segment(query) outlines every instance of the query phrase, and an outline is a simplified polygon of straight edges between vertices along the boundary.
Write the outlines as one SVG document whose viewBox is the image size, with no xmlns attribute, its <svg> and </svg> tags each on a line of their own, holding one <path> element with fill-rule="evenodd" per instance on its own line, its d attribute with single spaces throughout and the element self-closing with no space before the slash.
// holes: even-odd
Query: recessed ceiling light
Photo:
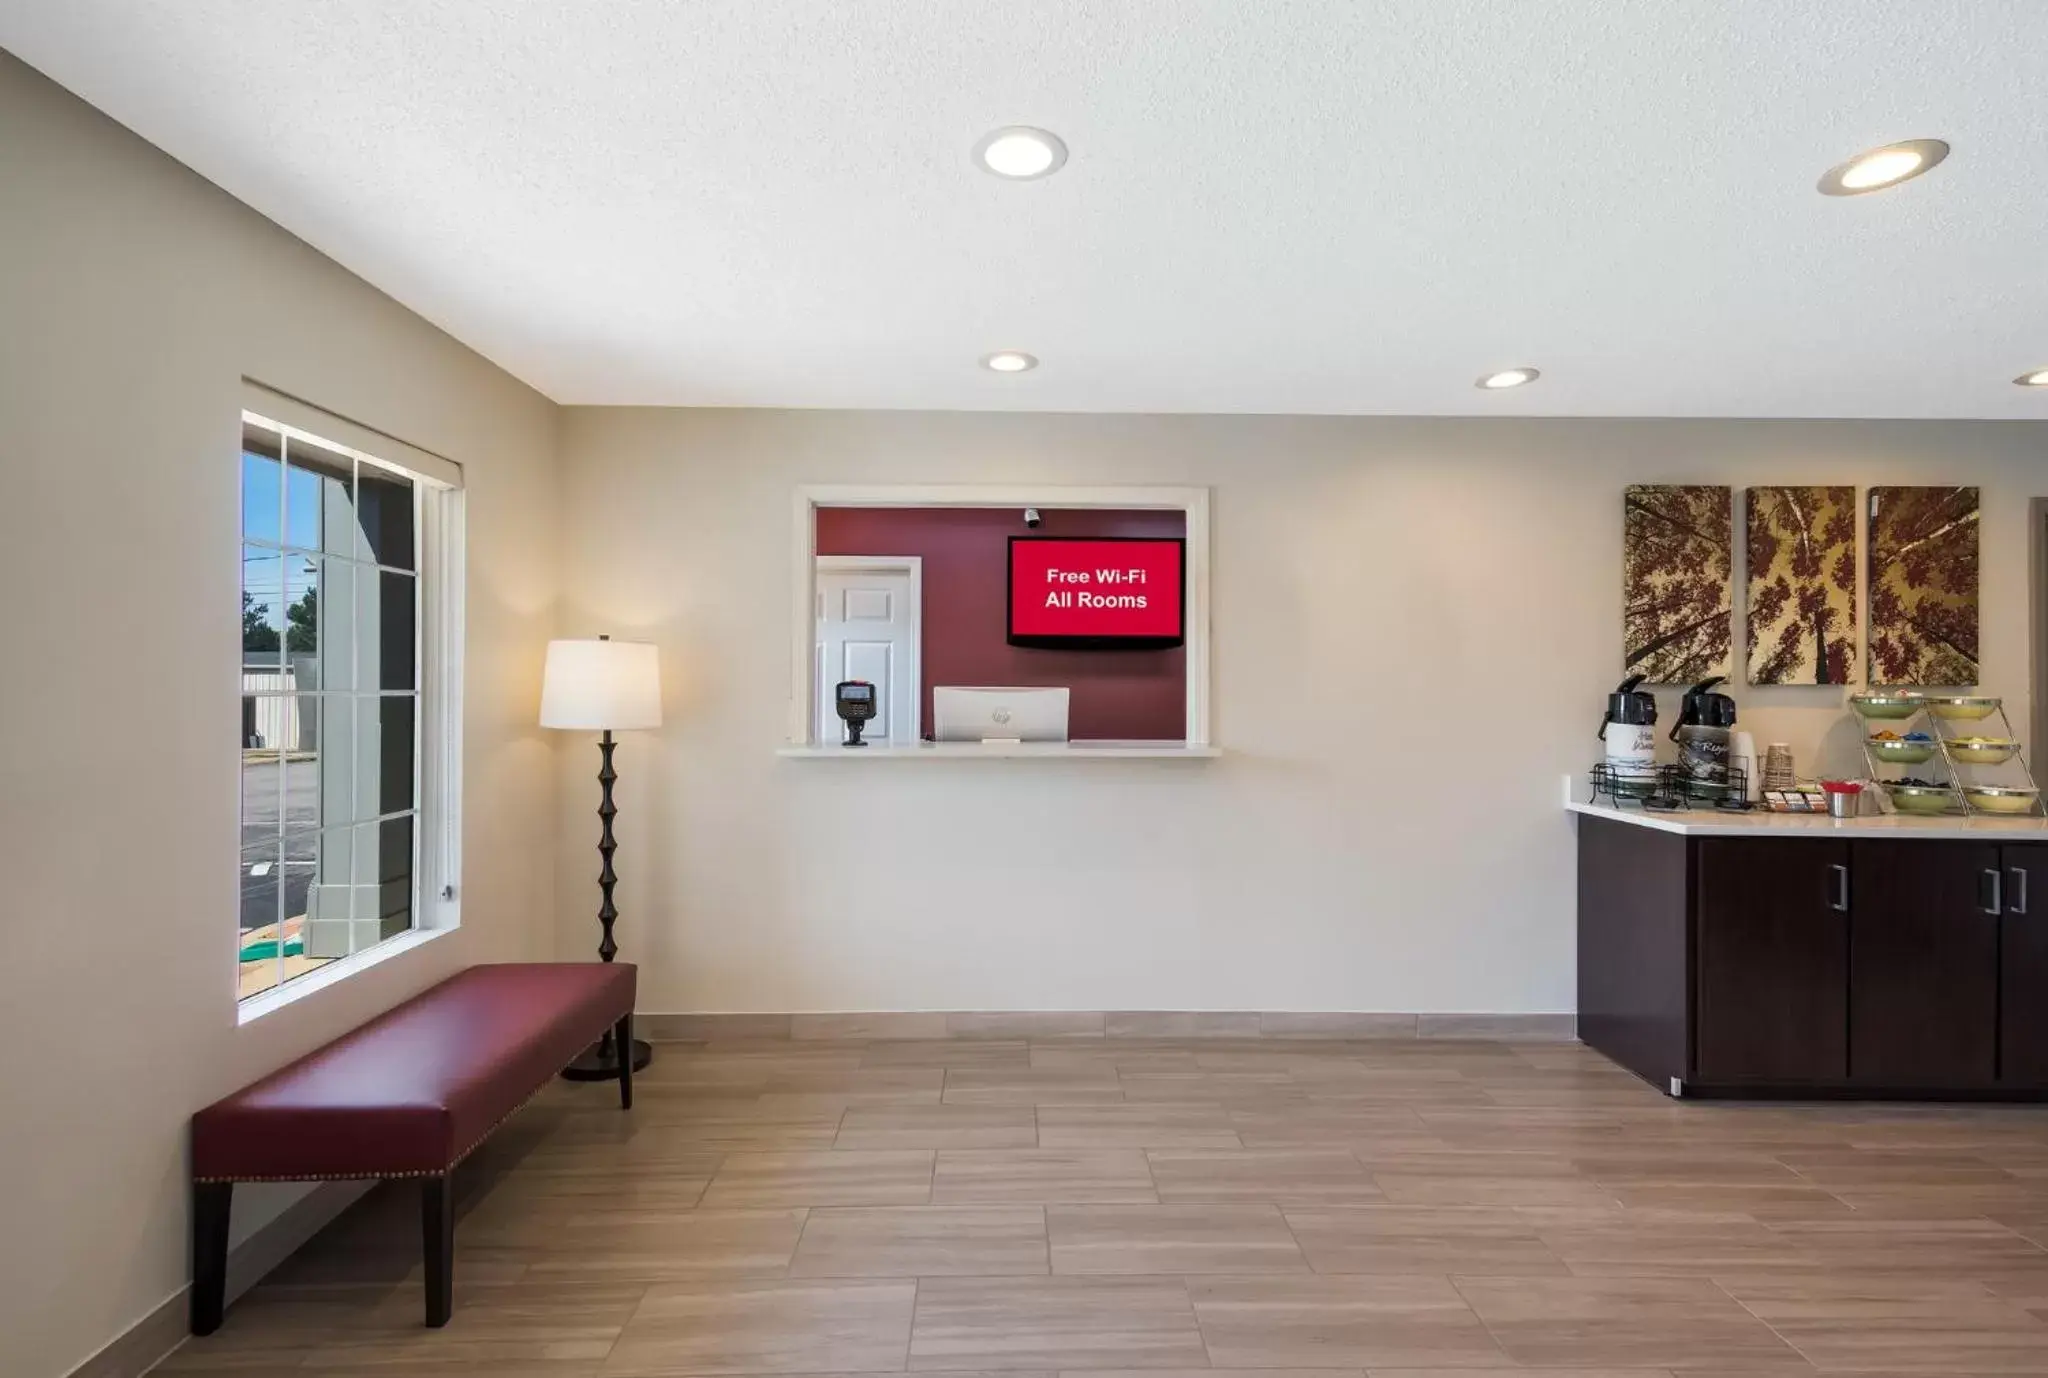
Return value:
<svg viewBox="0 0 2048 1378">
<path fill-rule="evenodd" d="M 1519 367 L 1482 376 L 1474 383 L 1477 387 L 1487 390 L 1497 390 L 1515 388 L 1535 381 L 1541 375 L 1538 369 L 1531 367 Z"/>
<path fill-rule="evenodd" d="M 1861 153 L 1830 170 L 1819 181 L 1818 188 L 1823 194 L 1834 196 L 1853 196 L 1889 187 L 1922 174 L 1942 162 L 1950 151 L 1949 145 L 1940 139 L 1918 139 L 1895 143 Z"/>
<path fill-rule="evenodd" d="M 2048 388 L 2048 368 L 2044 368 L 2019 376 L 2013 380 L 2017 385 L 2025 387 Z"/>
<path fill-rule="evenodd" d="M 1006 350 L 989 354 L 981 360 L 983 367 L 997 373 L 1020 373 L 1036 368 L 1039 361 L 1035 356 L 1025 352 Z"/>
<path fill-rule="evenodd" d="M 1023 126 L 1011 126 L 995 130 L 985 136 L 974 146 L 975 160 L 992 174 L 1014 180 L 1030 180 L 1050 175 L 1064 165 L 1068 155 L 1066 146 L 1056 135 L 1041 129 Z"/>
</svg>

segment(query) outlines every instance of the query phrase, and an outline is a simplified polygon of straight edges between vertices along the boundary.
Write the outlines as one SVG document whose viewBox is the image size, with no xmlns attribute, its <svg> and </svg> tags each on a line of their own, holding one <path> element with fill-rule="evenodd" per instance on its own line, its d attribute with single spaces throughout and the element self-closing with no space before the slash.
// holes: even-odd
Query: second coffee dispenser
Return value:
<svg viewBox="0 0 2048 1378">
<path fill-rule="evenodd" d="M 1730 797 L 1730 754 L 1737 713 L 1733 698 L 1715 690 L 1725 677 L 1715 675 L 1689 688 L 1682 699 L 1679 716 L 1669 735 L 1678 744 L 1680 768 L 1689 798 L 1718 803 Z"/>
</svg>

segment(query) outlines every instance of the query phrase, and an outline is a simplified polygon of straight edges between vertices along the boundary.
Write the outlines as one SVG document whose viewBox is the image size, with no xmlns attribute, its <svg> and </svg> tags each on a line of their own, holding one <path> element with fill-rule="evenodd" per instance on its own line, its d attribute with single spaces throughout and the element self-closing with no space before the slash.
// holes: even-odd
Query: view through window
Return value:
<svg viewBox="0 0 2048 1378">
<path fill-rule="evenodd" d="M 408 931 L 416 924 L 420 785 L 420 486 L 405 474 L 291 430 L 245 417 L 240 461 L 242 510 L 241 797 L 239 994 L 253 996 Z"/>
</svg>

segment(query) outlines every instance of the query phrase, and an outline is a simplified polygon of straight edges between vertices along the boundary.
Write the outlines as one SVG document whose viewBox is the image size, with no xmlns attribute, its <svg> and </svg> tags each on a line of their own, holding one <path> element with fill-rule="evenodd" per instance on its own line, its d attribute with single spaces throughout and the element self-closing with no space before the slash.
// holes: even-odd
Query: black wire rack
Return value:
<svg viewBox="0 0 2048 1378">
<path fill-rule="evenodd" d="M 1734 812 L 1748 811 L 1757 807 L 1747 797 L 1748 773 L 1738 767 L 1728 767 L 1725 779 L 1706 780 L 1693 777 L 1682 765 L 1668 764 L 1647 770 L 1617 770 L 1604 761 L 1594 765 L 1590 772 L 1591 802 L 1597 803 L 1604 797 L 1616 807 L 1639 807 L 1650 812 L 1671 812 L 1700 806 Z"/>
</svg>

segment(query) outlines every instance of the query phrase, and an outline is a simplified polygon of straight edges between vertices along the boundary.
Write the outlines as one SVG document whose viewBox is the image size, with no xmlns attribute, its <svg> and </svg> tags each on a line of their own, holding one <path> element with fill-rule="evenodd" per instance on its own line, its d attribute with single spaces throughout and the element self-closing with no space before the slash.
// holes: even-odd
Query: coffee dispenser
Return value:
<svg viewBox="0 0 2048 1378">
<path fill-rule="evenodd" d="M 1680 715 L 1669 736 L 1679 745 L 1679 763 L 1689 798 L 1718 802 L 1729 797 L 1729 763 L 1732 729 L 1737 717 L 1734 701 L 1729 695 L 1713 691 L 1725 677 L 1714 676 L 1689 688 L 1683 698 Z"/>
<path fill-rule="evenodd" d="M 1645 797 L 1654 792 L 1657 778 L 1655 727 L 1658 707 L 1651 692 L 1639 688 L 1645 677 L 1637 674 L 1626 679 L 1610 694 L 1600 732 L 1608 778 L 1616 797 Z"/>
</svg>

